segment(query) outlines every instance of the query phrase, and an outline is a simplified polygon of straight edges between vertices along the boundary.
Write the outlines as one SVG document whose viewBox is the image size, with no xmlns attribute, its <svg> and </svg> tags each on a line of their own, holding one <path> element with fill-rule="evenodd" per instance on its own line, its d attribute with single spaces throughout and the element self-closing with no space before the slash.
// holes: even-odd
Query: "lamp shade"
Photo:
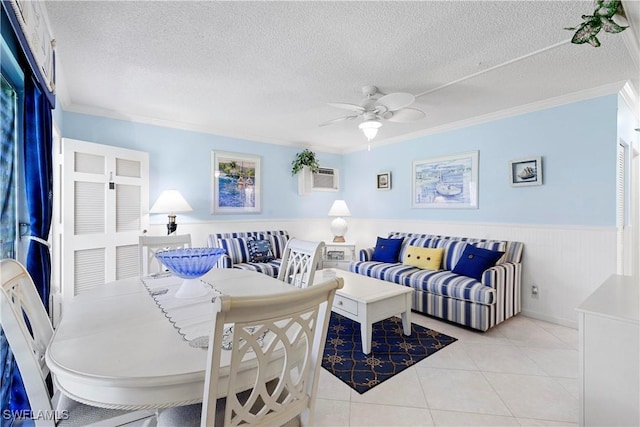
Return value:
<svg viewBox="0 0 640 427">
<path fill-rule="evenodd" d="M 345 201 L 343 200 L 335 200 L 332 205 L 328 214 L 328 216 L 342 217 L 345 216 L 351 216 L 351 214 L 349 210 Z"/>
<path fill-rule="evenodd" d="M 151 213 L 166 213 L 189 212 L 193 210 L 178 190 L 164 190 L 149 211 Z"/>
</svg>

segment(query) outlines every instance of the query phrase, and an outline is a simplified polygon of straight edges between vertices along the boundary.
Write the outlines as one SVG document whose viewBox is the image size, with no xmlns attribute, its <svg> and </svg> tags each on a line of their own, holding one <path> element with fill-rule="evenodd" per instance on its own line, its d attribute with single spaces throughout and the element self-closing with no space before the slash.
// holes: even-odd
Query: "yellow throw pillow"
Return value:
<svg viewBox="0 0 640 427">
<path fill-rule="evenodd" d="M 441 263 L 444 251 L 444 248 L 428 248 L 413 246 L 408 246 L 403 261 L 403 265 L 413 266 L 421 269 L 434 270 L 440 270 Z"/>
</svg>

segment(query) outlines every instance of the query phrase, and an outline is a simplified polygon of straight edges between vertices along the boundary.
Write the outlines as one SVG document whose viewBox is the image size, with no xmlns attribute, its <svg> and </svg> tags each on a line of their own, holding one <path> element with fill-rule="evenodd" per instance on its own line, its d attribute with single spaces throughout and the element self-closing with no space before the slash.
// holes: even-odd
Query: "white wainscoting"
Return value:
<svg viewBox="0 0 640 427">
<path fill-rule="evenodd" d="M 522 224 L 468 223 L 450 223 L 446 222 L 366 219 L 348 218 L 349 228 L 346 236 L 347 240 L 356 242 L 357 249 L 374 246 L 377 236 L 386 236 L 391 231 L 399 231 L 519 241 L 524 242 L 523 269 L 523 314 L 533 318 L 548 321 L 577 329 L 578 323 L 577 307 L 609 276 L 616 273 L 616 227 L 589 227 Z M 201 223 L 179 223 L 178 233 L 191 233 L 194 246 L 206 245 L 208 234 L 220 232 L 285 229 L 293 236 L 310 240 L 331 240 L 330 225 L 331 217 L 326 219 L 237 221 L 224 220 Z M 167 226 L 153 224 L 149 230 L 149 234 L 164 234 Z M 538 298 L 532 298 L 531 289 L 533 285 L 539 286 Z"/>
</svg>

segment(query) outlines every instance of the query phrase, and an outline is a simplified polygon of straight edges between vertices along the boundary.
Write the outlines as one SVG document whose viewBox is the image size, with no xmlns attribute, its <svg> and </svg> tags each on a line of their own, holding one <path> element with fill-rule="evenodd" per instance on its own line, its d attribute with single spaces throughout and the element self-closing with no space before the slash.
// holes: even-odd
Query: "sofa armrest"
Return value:
<svg viewBox="0 0 640 427">
<path fill-rule="evenodd" d="M 371 261 L 373 253 L 375 248 L 371 247 L 373 248 L 369 248 L 361 249 L 359 252 L 359 257 L 360 261 Z"/>
<path fill-rule="evenodd" d="M 488 269 L 483 273 L 481 283 L 486 286 L 493 287 L 496 291 L 496 324 L 521 312 L 521 273 L 522 267 L 521 263 L 507 262 L 492 267 Z"/>
<path fill-rule="evenodd" d="M 215 268 L 232 268 L 233 266 L 232 260 L 228 254 L 224 254 L 217 260 Z"/>
</svg>

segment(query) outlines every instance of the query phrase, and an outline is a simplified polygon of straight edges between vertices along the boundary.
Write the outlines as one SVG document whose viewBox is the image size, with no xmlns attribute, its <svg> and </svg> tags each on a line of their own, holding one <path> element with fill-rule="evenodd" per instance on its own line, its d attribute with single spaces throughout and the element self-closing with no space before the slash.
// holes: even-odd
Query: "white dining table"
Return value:
<svg viewBox="0 0 640 427">
<path fill-rule="evenodd" d="M 99 407 L 130 410 L 160 408 L 196 403 L 202 400 L 206 369 L 207 349 L 194 347 L 182 336 L 161 310 L 140 278 L 136 277 L 108 283 L 79 294 L 66 309 L 47 349 L 45 359 L 57 386 L 62 393 L 77 401 Z M 249 295 L 265 295 L 283 292 L 294 292 L 300 289 L 263 274 L 237 269 L 213 269 L 202 278 L 220 292 L 234 296 Z M 222 365 L 228 365 L 231 351 L 222 351 Z M 250 361 L 246 362 L 247 371 L 256 365 Z M 213 321 L 213 307 L 210 315 Z"/>
</svg>

